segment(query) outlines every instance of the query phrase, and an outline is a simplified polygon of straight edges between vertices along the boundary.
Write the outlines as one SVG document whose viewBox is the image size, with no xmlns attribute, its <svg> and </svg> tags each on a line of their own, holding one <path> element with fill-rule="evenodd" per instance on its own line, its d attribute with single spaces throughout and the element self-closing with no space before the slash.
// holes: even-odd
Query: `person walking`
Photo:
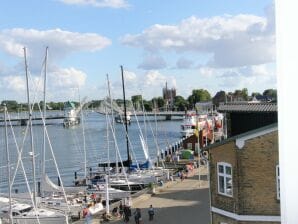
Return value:
<svg viewBox="0 0 298 224">
<path fill-rule="evenodd" d="M 141 212 L 140 208 L 136 208 L 135 213 L 134 211 L 134 215 L 135 223 L 137 224 L 141 224 L 141 220 L 142 220 L 141 216 Z"/>
<path fill-rule="evenodd" d="M 85 224 L 91 224 L 92 222 L 92 216 L 89 209 L 91 206 L 89 203 L 88 206 L 83 209 L 83 217 L 85 220 Z"/>
<path fill-rule="evenodd" d="M 125 205 L 124 206 L 124 210 L 123 208 L 124 216 L 124 222 L 127 223 L 129 222 L 129 217 L 130 215 L 129 214 L 130 210 L 129 212 L 129 207 Z"/>
<path fill-rule="evenodd" d="M 120 201 L 119 208 L 119 212 L 121 219 L 123 216 L 124 210 L 123 206 L 122 201 Z"/>
<path fill-rule="evenodd" d="M 148 212 L 149 217 L 149 221 L 152 221 L 154 216 L 154 210 L 152 205 L 150 205 Z"/>
</svg>

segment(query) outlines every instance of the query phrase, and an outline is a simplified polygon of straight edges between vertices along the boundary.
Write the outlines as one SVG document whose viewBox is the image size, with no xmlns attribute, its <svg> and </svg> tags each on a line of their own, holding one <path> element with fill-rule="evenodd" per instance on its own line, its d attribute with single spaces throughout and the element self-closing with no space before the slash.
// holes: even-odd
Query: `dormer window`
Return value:
<svg viewBox="0 0 298 224">
<path fill-rule="evenodd" d="M 231 164 L 223 162 L 221 162 L 217 164 L 218 183 L 218 193 L 227 196 L 232 197 L 233 195 L 233 187 L 232 172 L 232 168 Z"/>
</svg>

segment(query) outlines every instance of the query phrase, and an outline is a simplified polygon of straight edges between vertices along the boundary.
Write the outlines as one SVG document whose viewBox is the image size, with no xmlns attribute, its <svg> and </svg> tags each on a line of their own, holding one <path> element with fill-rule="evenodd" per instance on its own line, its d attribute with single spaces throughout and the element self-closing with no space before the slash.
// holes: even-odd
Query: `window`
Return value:
<svg viewBox="0 0 298 224">
<path fill-rule="evenodd" d="M 218 193 L 221 194 L 228 196 L 232 196 L 233 195 L 233 191 L 232 172 L 232 168 L 231 164 L 221 162 L 217 164 L 218 182 Z"/>
<path fill-rule="evenodd" d="M 277 199 L 280 200 L 280 176 L 279 165 L 277 165 L 276 168 L 276 181 L 277 195 Z"/>
</svg>

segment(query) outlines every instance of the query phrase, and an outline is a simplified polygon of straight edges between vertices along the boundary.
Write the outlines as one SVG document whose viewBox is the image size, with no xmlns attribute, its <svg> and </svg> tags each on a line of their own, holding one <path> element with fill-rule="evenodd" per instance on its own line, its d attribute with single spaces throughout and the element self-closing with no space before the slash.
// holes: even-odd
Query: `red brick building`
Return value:
<svg viewBox="0 0 298 224">
<path fill-rule="evenodd" d="M 207 147 L 205 149 L 209 151 L 211 209 L 212 215 L 212 223 L 217 224 L 249 224 L 253 223 L 266 224 L 273 224 L 280 223 L 279 177 L 278 148 L 278 133 L 277 124 L 273 124 L 238 135 Z"/>
</svg>

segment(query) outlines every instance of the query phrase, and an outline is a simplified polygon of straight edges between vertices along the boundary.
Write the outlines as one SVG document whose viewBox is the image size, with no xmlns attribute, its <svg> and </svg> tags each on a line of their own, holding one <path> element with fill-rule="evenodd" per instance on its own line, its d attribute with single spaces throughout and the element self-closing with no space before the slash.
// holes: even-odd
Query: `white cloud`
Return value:
<svg viewBox="0 0 298 224">
<path fill-rule="evenodd" d="M 163 25 L 157 24 L 145 29 L 142 33 L 133 35 L 129 34 L 125 35 L 122 39 L 123 44 L 135 47 L 143 48 L 147 51 L 154 52 L 162 51 L 189 52 L 212 54 L 212 58 L 207 64 L 214 67 L 235 67 L 247 65 L 252 65 L 263 64 L 268 62 L 272 62 L 275 58 L 275 37 L 272 28 L 272 19 L 274 16 L 261 17 L 253 15 L 248 15 L 240 14 L 235 16 L 229 15 L 219 16 L 208 18 L 198 18 L 193 16 L 183 20 L 178 25 Z"/>
<path fill-rule="evenodd" d="M 86 79 L 87 75 L 82 71 L 78 70 L 74 68 L 60 68 L 56 70 L 48 73 L 47 84 L 47 92 L 48 98 L 56 99 L 61 99 L 65 100 L 65 98 L 72 97 L 75 95 L 78 97 L 78 89 L 84 86 Z M 13 75 L 6 76 L 0 77 L 0 82 L 1 90 L 7 92 L 11 95 L 22 97 L 26 96 L 26 81 L 25 76 Z M 29 75 L 29 88 L 31 100 L 42 100 L 43 84 L 43 77 L 39 76 L 35 76 Z"/>
<path fill-rule="evenodd" d="M 126 8 L 130 5 L 124 0 L 59 0 L 62 2 L 66 4 L 73 5 L 84 5 L 96 7 L 103 8 L 103 7 L 116 8 Z"/>
<path fill-rule="evenodd" d="M 135 81 L 137 77 L 135 73 L 130 71 L 124 70 L 124 77 L 126 81 Z"/>
<path fill-rule="evenodd" d="M 259 91 L 261 92 L 268 88 L 276 88 L 276 76 L 275 72 L 270 70 L 267 65 L 258 65 L 256 66 L 249 66 L 233 69 L 225 69 L 221 72 L 224 72 L 216 78 L 219 84 L 219 87 L 229 89 L 229 91 L 233 91 L 236 89 L 248 88 L 249 91 Z"/>
<path fill-rule="evenodd" d="M 58 69 L 58 70 L 53 72 L 49 74 L 49 82 L 48 82 L 51 86 L 53 88 L 77 88 L 83 86 L 85 83 L 87 75 L 84 72 L 71 67 L 71 68 Z"/>
<path fill-rule="evenodd" d="M 215 69 L 208 67 L 202 67 L 199 69 L 199 73 L 204 76 L 209 76 L 209 77 L 214 75 L 216 73 Z"/>
<path fill-rule="evenodd" d="M 268 70 L 267 69 L 266 65 L 262 64 L 263 65 L 257 65 L 251 66 L 251 71 L 253 75 L 261 76 L 265 76 L 269 74 Z"/>
<path fill-rule="evenodd" d="M 166 82 L 166 77 L 162 75 L 159 71 L 149 71 L 145 76 L 145 84 L 149 86 L 157 86 L 164 85 Z"/>
<path fill-rule="evenodd" d="M 139 68 L 141 68 L 145 70 L 153 70 L 165 68 L 167 64 L 163 58 L 159 56 L 150 55 L 150 56 L 145 57 L 143 61 L 138 67 Z"/>
<path fill-rule="evenodd" d="M 43 31 L 32 29 L 15 28 L 0 31 L 0 50 L 1 50 L 13 56 L 23 57 L 23 47 L 27 48 L 29 60 L 34 63 L 39 62 L 39 68 L 43 57 L 44 59 L 45 47 L 48 46 L 49 48 L 49 54 L 52 61 L 58 61 L 65 56 L 75 52 L 84 51 L 92 52 L 100 50 L 110 45 L 111 41 L 107 38 L 93 33 L 81 33 L 66 31 L 59 29 L 47 30 Z"/>
<path fill-rule="evenodd" d="M 24 53 L 23 48 L 27 47 L 27 56 L 28 68 L 34 84 L 30 85 L 30 90 L 35 86 L 34 91 L 41 91 L 43 87 L 40 84 L 40 78 L 36 78 L 41 71 L 42 65 L 45 55 L 45 49 L 47 45 L 49 48 L 48 73 L 49 80 L 48 85 L 49 91 L 59 91 L 63 88 L 82 87 L 85 83 L 87 75 L 82 71 L 72 68 L 60 68 L 59 65 L 63 58 L 73 53 L 84 51 L 91 52 L 98 51 L 110 45 L 111 41 L 107 38 L 93 33 L 81 33 L 66 31 L 59 29 L 47 30 L 43 31 L 32 29 L 15 28 L 0 31 L 0 51 L 4 52 L 15 57 L 20 57 L 20 60 L 15 62 L 18 63 L 12 67 L 8 68 L 4 66 L 0 66 L 0 74 L 2 77 L 0 80 L 2 88 L 8 89 L 11 96 L 13 91 L 17 94 L 24 91 L 25 87 L 23 78 L 14 74 L 24 73 L 24 61 L 23 57 Z"/>
<path fill-rule="evenodd" d="M 13 75 L 9 76 L 2 77 L 1 82 L 3 87 L 5 87 L 5 89 L 10 90 L 16 92 L 23 92 L 25 94 L 26 87 L 25 78 L 20 76 L 11 76 Z"/>
</svg>

